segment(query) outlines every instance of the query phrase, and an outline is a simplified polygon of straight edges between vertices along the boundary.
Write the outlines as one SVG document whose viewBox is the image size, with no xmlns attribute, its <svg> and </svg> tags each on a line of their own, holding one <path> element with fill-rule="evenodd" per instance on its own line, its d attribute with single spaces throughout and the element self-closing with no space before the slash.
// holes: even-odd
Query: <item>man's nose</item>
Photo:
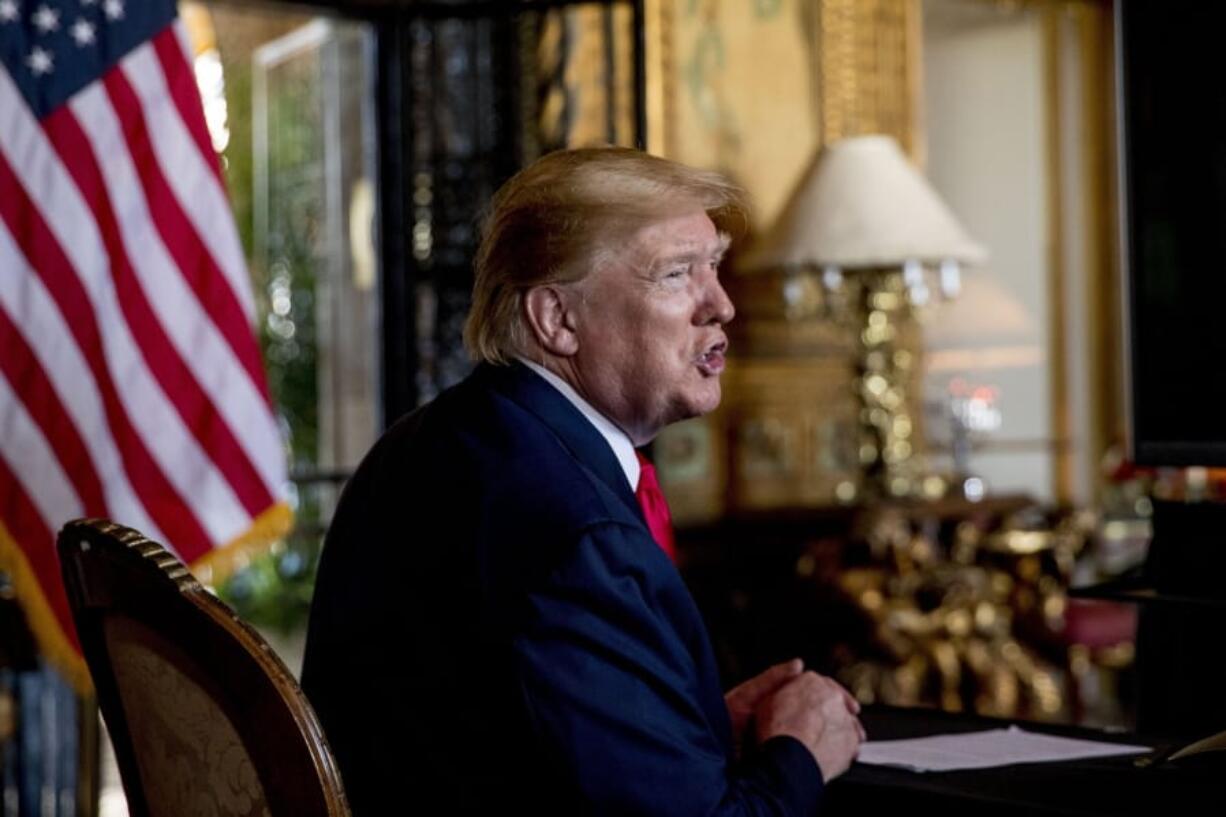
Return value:
<svg viewBox="0 0 1226 817">
<path fill-rule="evenodd" d="M 735 307 L 718 278 L 712 277 L 706 288 L 705 299 L 701 323 L 715 323 L 723 325 L 729 323 L 735 315 Z"/>
</svg>

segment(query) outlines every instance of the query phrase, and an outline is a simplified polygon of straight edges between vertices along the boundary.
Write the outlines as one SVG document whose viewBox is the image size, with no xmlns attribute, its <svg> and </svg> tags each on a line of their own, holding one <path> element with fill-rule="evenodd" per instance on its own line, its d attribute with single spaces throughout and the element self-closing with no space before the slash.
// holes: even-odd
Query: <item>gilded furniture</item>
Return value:
<svg viewBox="0 0 1226 817">
<path fill-rule="evenodd" d="M 809 667 L 837 678 L 864 703 L 931 707 L 996 716 L 1048 721 L 1084 716 L 1088 707 L 1102 708 L 1094 685 L 1108 679 L 1091 677 L 1100 669 L 1111 675 L 1129 667 L 1132 634 L 1125 621 L 1087 621 L 1084 607 L 1068 605 L 1068 583 L 1075 562 L 1093 533 L 1094 514 L 1043 513 L 1024 495 L 994 495 L 974 503 L 952 494 L 936 501 L 892 500 L 801 509 L 740 512 L 710 524 L 679 529 L 678 544 L 686 579 L 703 611 L 727 679 L 734 683 L 775 662 L 800 655 Z"/>
<path fill-rule="evenodd" d="M 176 557 L 137 532 L 103 519 L 71 521 L 59 534 L 58 547 L 64 579 L 78 635 L 110 733 L 132 817 L 282 817 L 345 817 L 349 814 L 339 773 L 315 715 L 288 669 L 254 630 L 197 582 Z"/>
</svg>

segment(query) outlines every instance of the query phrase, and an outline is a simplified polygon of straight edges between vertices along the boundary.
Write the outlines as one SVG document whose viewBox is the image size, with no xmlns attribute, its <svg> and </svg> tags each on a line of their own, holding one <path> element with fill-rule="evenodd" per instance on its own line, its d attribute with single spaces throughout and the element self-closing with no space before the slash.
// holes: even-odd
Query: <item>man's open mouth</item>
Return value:
<svg viewBox="0 0 1226 817">
<path fill-rule="evenodd" d="M 711 376 L 720 374 L 725 366 L 725 355 L 727 347 L 727 341 L 721 341 L 713 345 L 700 355 L 697 361 L 698 368 L 706 375 Z"/>
</svg>

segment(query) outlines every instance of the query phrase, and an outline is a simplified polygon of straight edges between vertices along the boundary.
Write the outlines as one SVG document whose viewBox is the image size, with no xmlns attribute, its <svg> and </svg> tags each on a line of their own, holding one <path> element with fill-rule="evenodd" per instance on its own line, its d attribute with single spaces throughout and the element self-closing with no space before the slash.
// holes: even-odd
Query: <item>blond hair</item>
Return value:
<svg viewBox="0 0 1226 817">
<path fill-rule="evenodd" d="M 475 274 L 472 306 L 464 328 L 464 342 L 472 358 L 505 365 L 516 354 L 526 353 L 527 329 L 523 314 L 523 296 L 536 285 L 578 281 L 624 246 L 636 230 L 653 221 L 677 213 L 680 206 L 702 207 L 720 230 L 742 232 L 746 215 L 743 192 L 719 173 L 699 170 L 628 148 L 604 147 L 560 151 L 548 154 L 512 177 L 493 197 L 474 264 Z"/>
</svg>

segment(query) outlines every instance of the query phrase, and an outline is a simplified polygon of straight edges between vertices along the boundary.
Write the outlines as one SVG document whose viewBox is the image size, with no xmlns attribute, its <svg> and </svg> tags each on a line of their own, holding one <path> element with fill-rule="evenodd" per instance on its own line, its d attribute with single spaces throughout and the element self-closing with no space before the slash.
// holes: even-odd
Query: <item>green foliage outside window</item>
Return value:
<svg viewBox="0 0 1226 817">
<path fill-rule="evenodd" d="M 257 247 L 253 125 L 252 60 L 248 53 L 223 62 L 230 141 L 224 156 L 225 174 L 241 240 L 250 265 L 257 310 L 257 332 L 271 394 L 285 436 L 291 473 L 311 472 L 318 465 L 318 392 L 316 348 L 315 289 L 322 196 L 322 147 L 317 85 L 318 59 L 306 58 L 270 69 L 267 118 L 268 214 L 261 247 Z M 312 485 L 294 489 L 295 530 L 287 537 L 220 586 L 219 593 L 243 618 L 258 626 L 289 632 L 306 624 L 322 530 L 320 503 Z"/>
</svg>

